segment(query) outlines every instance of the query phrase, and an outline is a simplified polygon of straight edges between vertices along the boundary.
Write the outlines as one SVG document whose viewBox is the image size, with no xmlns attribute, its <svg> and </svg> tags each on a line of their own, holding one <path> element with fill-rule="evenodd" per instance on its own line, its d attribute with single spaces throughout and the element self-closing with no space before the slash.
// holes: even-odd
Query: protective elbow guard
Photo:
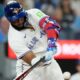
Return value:
<svg viewBox="0 0 80 80">
<path fill-rule="evenodd" d="M 61 29 L 60 25 L 54 20 L 48 16 L 47 16 L 43 18 L 42 18 L 39 23 L 40 27 L 47 33 L 48 38 L 58 38 L 59 33 Z"/>
</svg>

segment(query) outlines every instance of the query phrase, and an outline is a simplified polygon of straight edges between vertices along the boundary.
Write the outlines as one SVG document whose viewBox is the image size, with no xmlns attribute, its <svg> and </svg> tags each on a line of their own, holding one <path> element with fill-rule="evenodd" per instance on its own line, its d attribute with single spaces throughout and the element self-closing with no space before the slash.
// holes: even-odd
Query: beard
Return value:
<svg viewBox="0 0 80 80">
<path fill-rule="evenodd" d="M 12 27 L 19 31 L 26 29 L 33 29 L 33 28 L 31 24 L 29 24 L 27 17 L 24 17 L 24 21 L 23 24 L 17 26 L 12 23 L 11 22 Z"/>
<path fill-rule="evenodd" d="M 11 22 L 12 27 L 19 31 L 26 29 L 30 29 L 35 30 L 32 25 L 28 22 L 28 18 L 26 17 L 24 17 L 24 21 L 23 24 L 22 24 L 18 26 L 16 26 L 12 23 Z"/>
<path fill-rule="evenodd" d="M 13 28 L 14 28 L 19 31 L 27 29 L 31 29 L 34 30 L 33 26 L 26 21 L 27 22 L 25 22 L 21 25 L 20 26 L 16 26 L 13 24 L 11 24 Z"/>
<path fill-rule="evenodd" d="M 11 24 L 13 28 L 14 28 L 19 31 L 26 29 L 26 27 L 24 25 L 20 26 L 16 26 L 13 24 Z"/>
</svg>

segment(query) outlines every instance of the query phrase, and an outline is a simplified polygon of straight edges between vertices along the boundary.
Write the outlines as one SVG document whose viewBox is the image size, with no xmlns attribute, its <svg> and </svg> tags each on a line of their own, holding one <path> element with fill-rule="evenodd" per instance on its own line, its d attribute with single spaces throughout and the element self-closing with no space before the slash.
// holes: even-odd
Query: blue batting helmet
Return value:
<svg viewBox="0 0 80 80">
<path fill-rule="evenodd" d="M 23 6 L 19 3 L 15 1 L 9 1 L 7 5 L 5 7 L 5 15 L 10 22 L 12 22 L 22 17 L 28 16 L 27 15 L 27 14 L 22 7 Z"/>
</svg>

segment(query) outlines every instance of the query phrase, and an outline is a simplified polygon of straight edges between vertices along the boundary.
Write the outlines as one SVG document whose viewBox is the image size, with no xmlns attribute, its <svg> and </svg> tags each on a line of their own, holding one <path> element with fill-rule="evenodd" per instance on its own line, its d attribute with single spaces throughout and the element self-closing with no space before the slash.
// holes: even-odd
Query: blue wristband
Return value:
<svg viewBox="0 0 80 80">
<path fill-rule="evenodd" d="M 56 39 L 52 38 L 49 38 L 48 41 L 48 46 L 47 51 L 53 51 L 53 48 L 57 46 L 55 46 Z"/>
</svg>

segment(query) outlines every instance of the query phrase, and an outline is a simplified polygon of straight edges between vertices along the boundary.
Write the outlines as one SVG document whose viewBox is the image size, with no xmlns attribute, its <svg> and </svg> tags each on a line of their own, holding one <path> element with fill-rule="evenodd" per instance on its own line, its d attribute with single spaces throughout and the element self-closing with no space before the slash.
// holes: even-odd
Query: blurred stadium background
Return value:
<svg viewBox="0 0 80 80">
<path fill-rule="evenodd" d="M 77 60 L 80 60 L 80 8 L 79 10 L 80 6 L 80 0 L 16 0 L 18 1 L 23 5 L 24 9 L 27 9 L 36 8 L 40 9 L 45 13 L 49 15 L 58 22 L 59 22 L 59 23 L 63 28 L 62 33 L 61 31 L 60 36 L 59 40 L 60 39 L 57 44 L 58 46 L 58 51 L 55 57 L 58 62 L 59 63 L 61 67 L 63 72 L 68 71 L 72 74 L 76 73 L 76 64 Z M 16 73 L 15 68 L 16 61 L 15 56 L 11 50 L 8 45 L 7 34 L 9 26 L 9 22 L 7 20 L 4 15 L 4 7 L 7 2 L 11 0 L 0 0 L 0 80 L 11 80 L 15 77 Z"/>
</svg>

